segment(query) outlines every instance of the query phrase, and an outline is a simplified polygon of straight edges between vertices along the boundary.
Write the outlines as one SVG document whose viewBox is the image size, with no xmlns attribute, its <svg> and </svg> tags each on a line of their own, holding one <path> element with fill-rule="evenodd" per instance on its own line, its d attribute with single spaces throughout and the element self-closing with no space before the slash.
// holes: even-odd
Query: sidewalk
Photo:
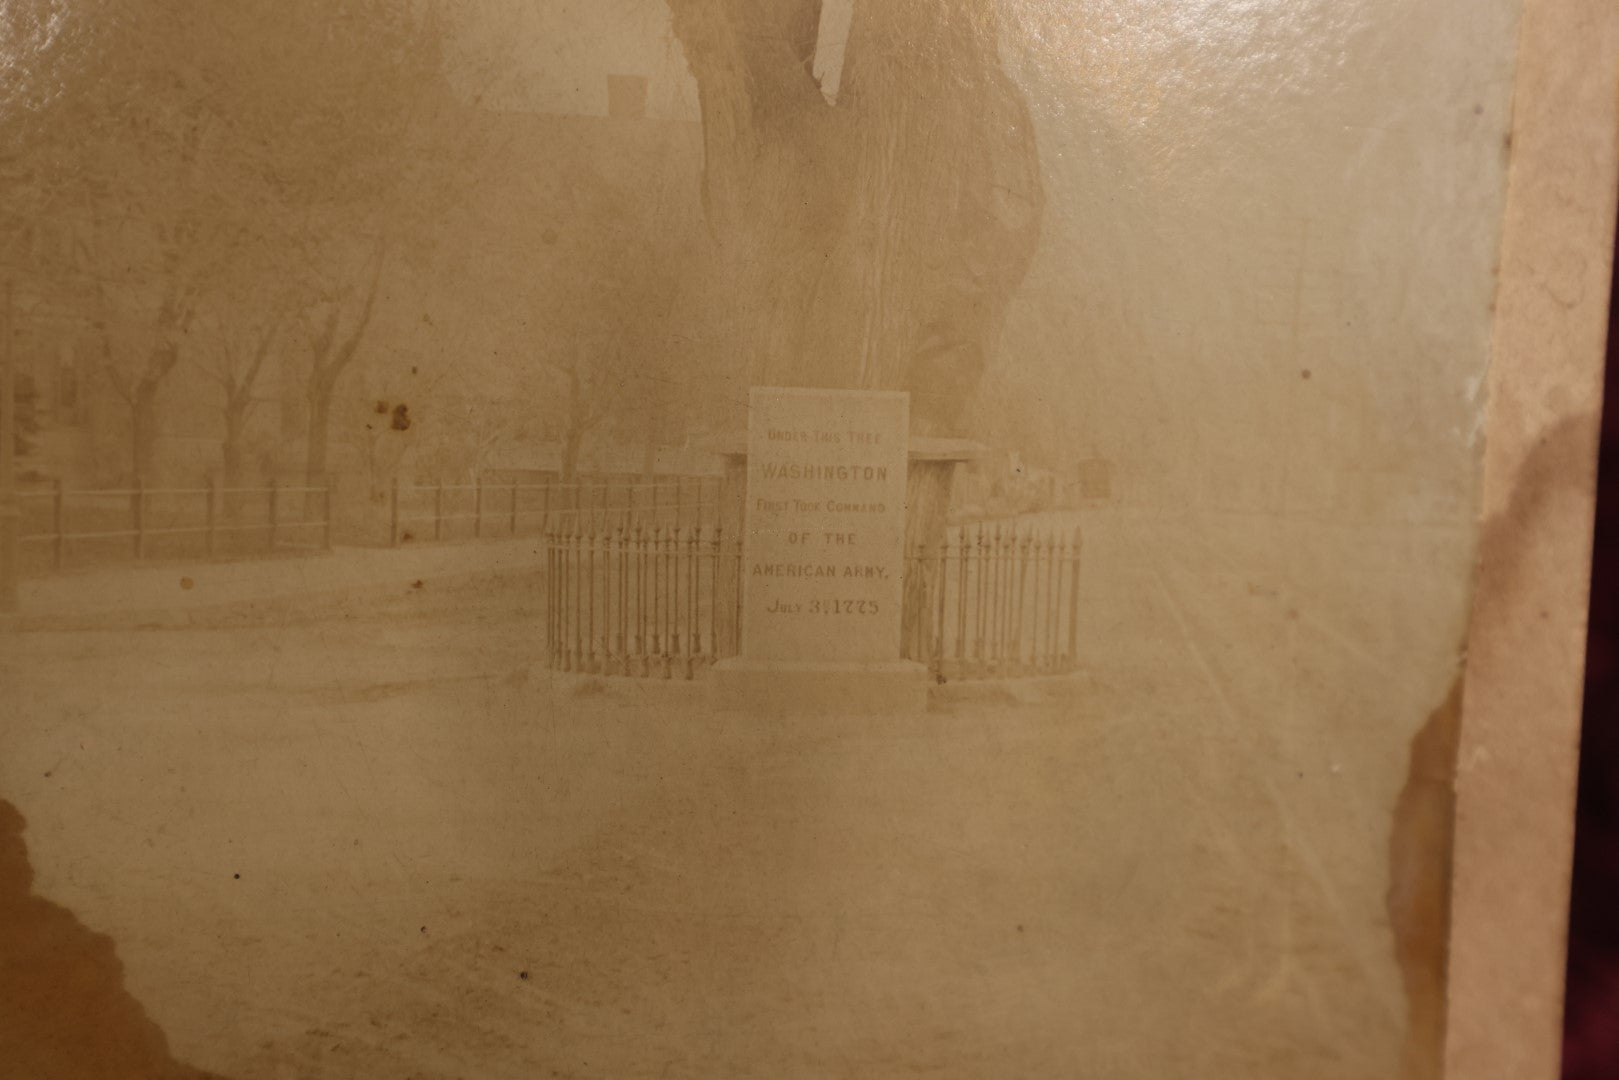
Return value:
<svg viewBox="0 0 1619 1080">
<path fill-rule="evenodd" d="M 338 548 L 328 552 L 223 562 L 176 560 L 160 564 L 101 568 L 24 580 L 19 589 L 20 610 L 15 616 L 0 616 L 0 628 L 9 624 L 19 630 L 102 628 L 131 624 L 188 625 L 204 612 L 407 589 L 415 584 L 543 570 L 545 557 L 543 537 L 442 543 L 398 548 Z"/>
</svg>

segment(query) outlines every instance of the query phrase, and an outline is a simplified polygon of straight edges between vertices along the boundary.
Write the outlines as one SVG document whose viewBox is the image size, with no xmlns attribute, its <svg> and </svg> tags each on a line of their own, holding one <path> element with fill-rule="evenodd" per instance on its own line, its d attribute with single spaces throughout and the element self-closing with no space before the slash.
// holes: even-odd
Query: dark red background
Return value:
<svg viewBox="0 0 1619 1080">
<path fill-rule="evenodd" d="M 1599 469 L 1589 640 L 1587 660 L 1571 918 L 1563 1080 L 1619 1079 L 1619 719 L 1619 539 L 1619 326 L 1619 319 L 1610 305 L 1604 414 Z"/>
</svg>

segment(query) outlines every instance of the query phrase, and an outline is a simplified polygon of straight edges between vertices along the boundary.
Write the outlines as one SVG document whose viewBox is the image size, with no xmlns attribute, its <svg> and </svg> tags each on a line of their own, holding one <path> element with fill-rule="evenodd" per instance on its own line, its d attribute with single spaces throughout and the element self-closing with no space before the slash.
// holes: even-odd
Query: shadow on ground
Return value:
<svg viewBox="0 0 1619 1080">
<path fill-rule="evenodd" d="M 174 1060 L 164 1034 L 123 986 L 123 968 L 112 940 L 85 927 L 71 912 L 32 893 L 33 874 L 23 836 L 26 820 L 12 805 L 0 800 L 0 1058 L 7 1075 L 72 1080 L 101 1080 L 117 1077 L 133 1080 L 208 1080 L 212 1076 Z"/>
</svg>

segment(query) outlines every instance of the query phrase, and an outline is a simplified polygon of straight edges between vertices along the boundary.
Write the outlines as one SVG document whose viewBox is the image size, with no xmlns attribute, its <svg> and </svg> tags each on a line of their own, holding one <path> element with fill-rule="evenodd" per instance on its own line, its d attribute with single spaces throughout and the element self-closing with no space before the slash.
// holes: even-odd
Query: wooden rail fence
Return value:
<svg viewBox="0 0 1619 1080">
<path fill-rule="evenodd" d="M 49 489 L 19 491 L 23 522 L 18 542 L 30 550 L 47 549 L 50 567 L 60 569 L 78 556 L 83 561 L 107 561 L 109 557 L 144 560 L 152 557 L 238 555 L 287 549 L 329 549 L 331 545 L 332 486 L 286 486 L 273 483 L 258 487 L 225 487 L 214 483 L 201 487 L 160 487 L 137 483 L 128 488 L 69 489 L 58 483 Z M 320 515 L 291 514 L 292 496 L 315 496 Z M 120 553 L 118 543 L 130 545 Z"/>
<path fill-rule="evenodd" d="M 717 521 L 720 478 L 703 476 L 670 476 L 651 481 L 599 477 L 566 482 L 559 480 L 498 483 L 489 482 L 412 484 L 392 483 L 389 502 L 389 543 L 394 546 L 410 541 L 538 535 L 584 527 L 600 532 L 616 527 L 701 527 Z"/>
</svg>

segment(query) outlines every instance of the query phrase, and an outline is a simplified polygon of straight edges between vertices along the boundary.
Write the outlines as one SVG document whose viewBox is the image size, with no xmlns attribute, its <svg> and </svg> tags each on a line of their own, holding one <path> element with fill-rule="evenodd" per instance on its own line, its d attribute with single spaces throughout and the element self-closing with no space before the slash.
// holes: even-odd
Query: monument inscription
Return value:
<svg viewBox="0 0 1619 1080">
<path fill-rule="evenodd" d="M 892 661 L 899 657 L 903 572 L 909 398 L 905 393 L 755 387 L 750 393 L 747 486 L 743 551 L 743 657 L 751 661 L 872 663 Z"/>
</svg>

